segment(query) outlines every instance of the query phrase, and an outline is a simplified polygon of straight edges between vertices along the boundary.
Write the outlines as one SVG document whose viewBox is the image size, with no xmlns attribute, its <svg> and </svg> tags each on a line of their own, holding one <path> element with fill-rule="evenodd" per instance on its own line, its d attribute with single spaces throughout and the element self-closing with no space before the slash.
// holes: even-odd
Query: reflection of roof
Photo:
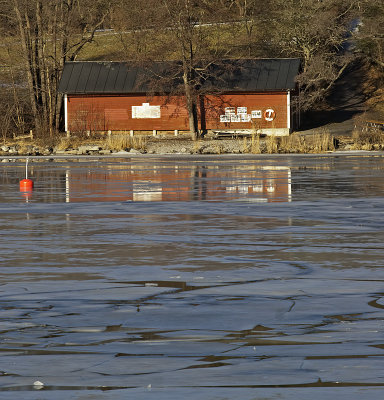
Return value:
<svg viewBox="0 0 384 400">
<path fill-rule="evenodd" d="M 110 94 L 139 93 L 144 93 L 153 89 L 153 83 L 159 81 L 159 77 L 166 77 L 168 84 L 173 81 L 171 76 L 175 77 L 176 64 L 166 63 L 153 63 L 147 68 L 132 66 L 123 62 L 69 62 L 65 64 L 59 88 L 61 93 L 84 94 L 99 94 L 106 93 Z M 210 77 L 203 85 L 207 88 L 218 89 L 228 91 L 266 91 L 289 90 L 295 89 L 295 79 L 298 73 L 300 65 L 300 59 L 250 59 L 248 60 L 228 60 L 212 67 L 212 73 L 208 73 Z"/>
</svg>

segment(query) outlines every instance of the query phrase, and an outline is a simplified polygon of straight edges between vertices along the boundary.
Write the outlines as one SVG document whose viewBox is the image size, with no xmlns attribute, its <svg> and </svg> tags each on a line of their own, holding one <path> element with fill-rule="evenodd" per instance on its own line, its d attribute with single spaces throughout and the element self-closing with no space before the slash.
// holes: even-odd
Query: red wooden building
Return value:
<svg viewBox="0 0 384 400">
<path fill-rule="evenodd" d="M 163 88 L 162 94 L 154 92 L 154 74 L 149 72 L 154 70 L 130 66 L 126 63 L 112 62 L 70 62 L 65 64 L 59 89 L 64 95 L 65 130 L 73 132 L 86 131 L 161 131 L 165 132 L 189 131 L 188 115 L 183 94 L 173 94 L 171 89 Z M 231 68 L 202 84 L 203 88 L 199 103 L 199 128 L 203 131 L 215 131 L 236 132 L 257 130 L 263 134 L 288 135 L 292 128 L 291 94 L 296 88 L 295 79 L 299 71 L 300 63 L 299 59 L 256 59 L 250 60 L 231 61 Z"/>
</svg>

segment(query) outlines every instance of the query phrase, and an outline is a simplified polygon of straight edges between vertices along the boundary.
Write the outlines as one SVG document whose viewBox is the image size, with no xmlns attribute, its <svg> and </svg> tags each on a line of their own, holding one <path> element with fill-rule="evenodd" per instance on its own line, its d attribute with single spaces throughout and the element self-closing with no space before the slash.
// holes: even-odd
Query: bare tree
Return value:
<svg viewBox="0 0 384 400">
<path fill-rule="evenodd" d="M 320 102 L 326 95 L 343 73 L 355 56 L 352 52 L 348 51 L 346 44 L 350 36 L 351 22 L 357 15 L 359 2 L 355 0 L 324 0 L 320 1 L 306 0 L 277 0 L 270 3 L 271 17 L 271 29 L 265 33 L 270 34 L 271 48 L 273 54 L 288 57 L 299 57 L 302 61 L 302 73 L 298 79 L 302 90 L 302 107 L 307 110 Z"/>
<path fill-rule="evenodd" d="M 358 19 L 355 21 L 354 28 L 354 38 L 357 44 L 358 48 L 370 62 L 378 67 L 384 72 L 384 3 L 380 0 L 363 0 L 361 3 L 361 12 Z"/>
<path fill-rule="evenodd" d="M 59 127 L 62 99 L 57 89 L 65 60 L 74 60 L 84 46 L 92 41 L 96 30 L 103 22 L 108 10 L 100 1 L 78 0 L 12 0 L 13 15 L 17 23 L 29 92 L 30 103 L 34 118 L 34 124 L 39 132 L 46 131 L 52 136 L 54 131 Z M 95 18 L 95 11 L 99 9 L 103 5 L 103 12 Z"/>
<path fill-rule="evenodd" d="M 123 36 L 125 41 L 134 39 L 127 48 L 129 56 L 145 66 L 164 61 L 168 63 L 167 67 L 161 71 L 153 71 L 154 78 L 152 85 L 153 91 L 176 94 L 182 94 L 185 99 L 191 135 L 195 139 L 199 137 L 199 97 L 202 93 L 205 81 L 212 75 L 212 65 L 228 57 L 233 48 L 234 38 L 229 32 L 231 24 L 223 24 L 222 21 L 227 21 L 229 7 L 220 7 L 221 0 L 162 0 L 158 2 L 149 0 L 138 0 L 132 8 L 130 1 L 122 0 L 121 5 L 126 14 L 125 20 L 131 22 L 129 35 Z M 135 25 L 134 20 L 141 21 Z"/>
<path fill-rule="evenodd" d="M 17 60 L 22 58 L 24 67 L 24 78 L 27 84 L 30 107 L 35 127 L 40 131 L 45 130 L 51 135 L 59 127 L 62 103 L 62 99 L 57 90 L 64 62 L 76 59 L 84 47 L 94 39 L 96 31 L 111 22 L 120 33 L 127 60 L 137 63 L 146 68 L 154 62 L 172 62 L 164 72 L 153 71 L 153 91 L 179 93 L 185 97 L 189 118 L 189 128 L 195 138 L 199 136 L 198 121 L 199 96 L 204 92 L 204 83 L 210 79 L 214 73 L 212 67 L 229 58 L 280 57 L 298 57 L 302 59 L 303 69 L 298 81 L 302 91 L 302 107 L 309 109 L 322 101 L 356 55 L 368 60 L 382 76 L 384 69 L 384 8 L 382 0 L 149 0 L 0 0 L 0 34 L 6 49 L 9 38 L 14 38 L 12 52 L 0 54 L 2 66 L 1 77 L 7 81 L 7 98 L 13 100 L 19 128 L 29 119 L 24 102 L 23 89 L 19 79 L 21 75 Z M 352 39 L 356 45 L 353 49 L 347 47 Z"/>
</svg>

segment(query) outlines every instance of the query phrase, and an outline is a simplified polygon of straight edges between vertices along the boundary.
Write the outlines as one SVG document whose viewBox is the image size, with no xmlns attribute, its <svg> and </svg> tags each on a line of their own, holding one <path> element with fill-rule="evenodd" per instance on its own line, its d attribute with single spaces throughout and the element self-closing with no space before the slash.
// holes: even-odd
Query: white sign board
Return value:
<svg viewBox="0 0 384 400">
<path fill-rule="evenodd" d="M 143 103 L 142 106 L 132 106 L 132 118 L 142 119 L 145 118 L 161 118 L 161 115 L 160 106 L 152 106 L 148 103 Z"/>
<path fill-rule="evenodd" d="M 237 113 L 238 115 L 242 115 L 247 114 L 247 107 L 237 107 Z"/>
<path fill-rule="evenodd" d="M 262 110 L 252 110 L 251 115 L 253 120 L 254 119 L 261 119 L 262 117 Z"/>
<path fill-rule="evenodd" d="M 241 119 L 241 122 L 250 122 L 251 120 L 251 115 L 249 114 L 242 114 L 240 115 Z"/>
<path fill-rule="evenodd" d="M 225 114 L 228 115 L 233 115 L 237 114 L 235 112 L 235 107 L 226 107 L 225 110 Z"/>
<path fill-rule="evenodd" d="M 236 123 L 246 123 L 251 122 L 252 118 L 256 118 L 254 115 L 255 111 L 252 111 L 252 114 L 248 114 L 248 108 L 246 107 L 240 106 L 242 107 L 225 107 L 225 114 L 220 115 L 220 122 L 223 123 L 229 123 L 227 122 Z M 261 110 L 257 110 L 257 111 L 261 115 L 257 114 L 257 118 L 261 118 L 262 117 Z"/>
</svg>

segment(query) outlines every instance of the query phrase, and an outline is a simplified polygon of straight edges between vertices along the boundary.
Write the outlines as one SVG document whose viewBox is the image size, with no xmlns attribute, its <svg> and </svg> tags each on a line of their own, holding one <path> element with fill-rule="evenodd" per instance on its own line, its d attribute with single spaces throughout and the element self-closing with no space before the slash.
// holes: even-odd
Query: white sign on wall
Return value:
<svg viewBox="0 0 384 400">
<path fill-rule="evenodd" d="M 247 107 L 237 107 L 237 114 L 239 115 L 243 115 L 247 114 Z"/>
<path fill-rule="evenodd" d="M 262 117 L 262 110 L 252 110 L 251 115 L 252 119 L 261 119 Z"/>
<path fill-rule="evenodd" d="M 220 115 L 220 122 L 222 123 L 226 123 L 230 122 L 231 118 L 230 119 L 230 115 L 224 114 L 226 115 Z"/>
<path fill-rule="evenodd" d="M 235 109 L 235 107 L 226 107 L 225 110 L 225 114 L 228 115 L 234 115 L 236 114 Z"/>
<path fill-rule="evenodd" d="M 143 118 L 161 118 L 161 107 L 159 106 L 152 106 L 148 103 L 143 103 L 142 106 L 132 106 L 132 118 L 138 118 L 136 119 Z"/>
<path fill-rule="evenodd" d="M 241 122 L 250 122 L 251 120 L 251 115 L 249 114 L 242 114 L 240 115 L 241 119 Z"/>
<path fill-rule="evenodd" d="M 248 112 L 248 108 L 243 106 L 239 107 L 225 107 L 225 114 L 220 116 L 220 123 L 246 123 L 251 122 L 251 119 L 262 118 L 262 110 L 252 110 L 250 115 Z"/>
</svg>

